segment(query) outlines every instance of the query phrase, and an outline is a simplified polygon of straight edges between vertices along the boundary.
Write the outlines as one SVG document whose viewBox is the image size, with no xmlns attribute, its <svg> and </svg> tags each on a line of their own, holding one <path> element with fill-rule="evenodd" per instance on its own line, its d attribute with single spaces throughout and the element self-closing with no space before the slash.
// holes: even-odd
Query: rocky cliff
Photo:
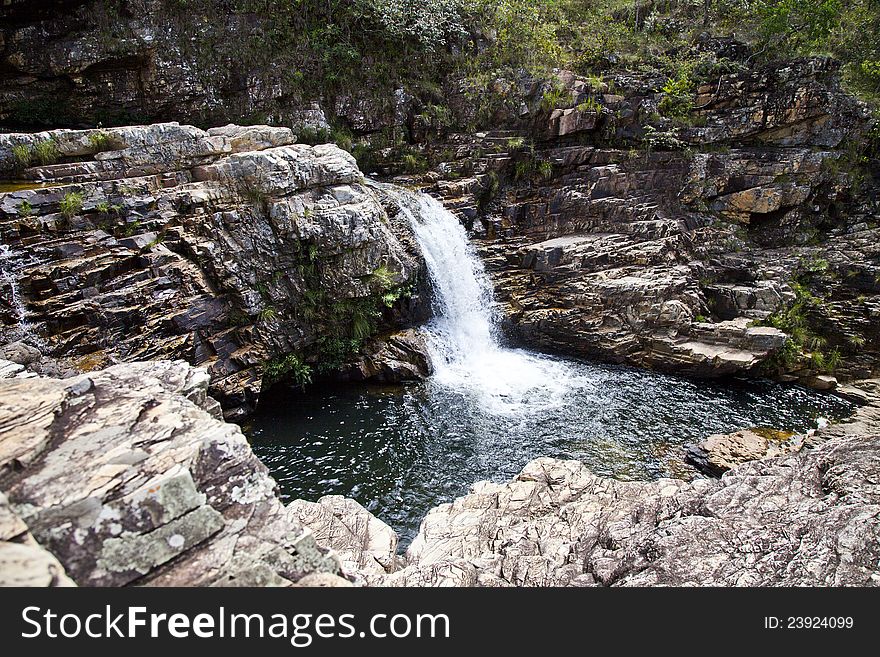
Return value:
<svg viewBox="0 0 880 657">
<path fill-rule="evenodd" d="M 351 155 L 333 145 L 299 146 L 290 129 L 260 126 L 201 129 L 172 123 L 141 127 L 0 134 L 0 169 L 19 180 L 0 194 L 3 343 L 16 343 L 3 356 L 47 373 L 86 371 L 117 361 L 174 358 L 209 367 L 213 393 L 231 416 L 252 410 L 264 382 L 287 380 L 299 385 L 345 367 L 346 378 L 396 380 L 425 374 L 429 368 L 416 335 L 402 334 L 389 346 L 374 336 L 421 320 L 425 315 L 420 279 L 421 259 L 408 225 L 390 196 L 364 178 Z"/>
<path fill-rule="evenodd" d="M 682 110 L 671 112 L 662 74 L 614 72 L 599 80 L 559 70 L 554 88 L 538 81 L 514 86 L 506 106 L 520 108 L 497 117 L 503 130 L 450 137 L 449 158 L 422 180 L 484 235 L 480 244 L 507 310 L 510 331 L 524 341 L 548 348 L 702 377 L 744 372 L 777 374 L 824 387 L 827 371 L 846 377 L 866 377 L 877 373 L 880 266 L 876 161 L 864 154 L 870 120 L 867 108 L 841 90 L 837 63 L 826 59 L 805 59 L 767 67 L 749 67 L 749 48 L 735 42 L 710 39 L 698 46 L 709 67 Z"/>
</svg>

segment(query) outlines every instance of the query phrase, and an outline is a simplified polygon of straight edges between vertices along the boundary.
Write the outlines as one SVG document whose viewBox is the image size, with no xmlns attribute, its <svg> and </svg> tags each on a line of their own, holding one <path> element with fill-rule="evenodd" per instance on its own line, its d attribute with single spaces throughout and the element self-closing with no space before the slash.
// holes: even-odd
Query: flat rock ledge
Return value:
<svg viewBox="0 0 880 657">
<path fill-rule="evenodd" d="M 41 378 L 0 365 L 9 378 L 0 379 L 0 567 L 0 585 L 78 585 L 99 586 L 144 585 L 180 586 L 237 585 L 328 585 L 341 582 L 338 560 L 319 544 L 275 496 L 276 485 L 237 426 L 223 422 L 218 404 L 207 395 L 209 377 L 205 371 L 180 362 L 127 363 L 65 380 Z"/>
</svg>

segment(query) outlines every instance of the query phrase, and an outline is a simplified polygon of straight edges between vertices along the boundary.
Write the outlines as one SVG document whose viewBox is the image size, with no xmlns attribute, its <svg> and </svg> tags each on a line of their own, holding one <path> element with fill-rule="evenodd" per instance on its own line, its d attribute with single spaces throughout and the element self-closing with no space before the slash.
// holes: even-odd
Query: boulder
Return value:
<svg viewBox="0 0 880 657">
<path fill-rule="evenodd" d="M 0 380 L 0 487 L 5 495 L 1 508 L 0 581 L 49 586 L 72 582 L 87 586 L 156 585 L 289 585 L 314 572 L 338 573 L 338 563 L 276 498 L 275 483 L 253 453 L 238 426 L 222 422 L 219 406 L 208 395 L 208 373 L 181 362 L 128 363 L 66 380 L 40 378 Z"/>
<path fill-rule="evenodd" d="M 729 434 L 714 435 L 699 443 L 687 446 L 685 459 L 701 471 L 712 476 L 720 476 L 732 468 L 743 463 L 764 458 L 769 458 L 798 451 L 803 444 L 803 440 L 791 440 L 795 437 L 794 433 L 755 428 L 742 430 Z"/>
<path fill-rule="evenodd" d="M 364 353 L 353 362 L 347 364 L 333 377 L 341 381 L 349 382 L 372 381 L 386 383 L 395 383 L 425 379 L 434 372 L 424 334 L 415 328 L 406 330 L 374 341 L 364 347 Z"/>
</svg>

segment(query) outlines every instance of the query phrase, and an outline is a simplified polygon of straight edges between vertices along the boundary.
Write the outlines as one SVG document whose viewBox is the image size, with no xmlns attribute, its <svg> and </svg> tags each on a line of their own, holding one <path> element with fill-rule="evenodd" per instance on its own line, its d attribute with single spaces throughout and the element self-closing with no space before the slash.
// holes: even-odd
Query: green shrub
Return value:
<svg viewBox="0 0 880 657">
<path fill-rule="evenodd" d="M 394 287 L 397 273 L 389 268 L 386 264 L 382 264 L 373 271 L 371 278 L 374 281 L 384 290 Z"/>
<path fill-rule="evenodd" d="M 603 105 L 599 101 L 592 97 L 578 104 L 576 108 L 580 113 L 588 113 L 601 114 L 603 111 Z"/>
<path fill-rule="evenodd" d="M 78 192 L 69 192 L 60 200 L 60 212 L 65 218 L 69 219 L 80 213 L 83 207 L 84 200 L 82 194 Z"/>
<path fill-rule="evenodd" d="M 264 374 L 270 384 L 286 379 L 290 379 L 303 388 L 312 382 L 312 368 L 301 360 L 300 357 L 294 354 L 288 354 L 288 355 L 274 359 L 265 364 L 264 369 Z"/>
<path fill-rule="evenodd" d="M 35 143 L 32 148 L 32 162 L 42 166 L 47 166 L 53 164 L 58 161 L 60 155 L 58 151 L 56 142 L 52 139 L 45 139 Z"/>
<path fill-rule="evenodd" d="M 95 153 L 103 152 L 113 150 L 114 146 L 114 139 L 107 133 L 102 131 L 90 133 L 88 139 L 90 147 Z"/>
<path fill-rule="evenodd" d="M 17 208 L 17 213 L 19 217 L 24 218 L 32 216 L 34 212 L 32 205 L 25 199 Z"/>
<path fill-rule="evenodd" d="M 693 108 L 693 82 L 685 71 L 677 77 L 668 79 L 662 88 L 663 97 L 658 105 L 658 109 L 661 114 L 669 118 L 687 118 Z"/>
<path fill-rule="evenodd" d="M 33 158 L 31 148 L 25 144 L 15 144 L 11 150 L 14 161 L 14 167 L 16 171 L 24 170 L 30 166 Z"/>
<path fill-rule="evenodd" d="M 570 91 L 554 80 L 554 84 L 549 89 L 544 92 L 541 102 L 541 109 L 545 111 L 551 111 L 558 108 L 565 108 L 570 106 L 572 102 L 572 95 Z"/>
<path fill-rule="evenodd" d="M 428 170 L 429 166 L 428 160 L 424 156 L 419 153 L 411 152 L 403 155 L 401 163 L 403 170 L 407 173 L 423 173 Z"/>
<path fill-rule="evenodd" d="M 539 177 L 547 180 L 551 178 L 553 174 L 553 166 L 551 162 L 547 160 L 542 160 L 537 163 L 536 171 Z"/>
</svg>

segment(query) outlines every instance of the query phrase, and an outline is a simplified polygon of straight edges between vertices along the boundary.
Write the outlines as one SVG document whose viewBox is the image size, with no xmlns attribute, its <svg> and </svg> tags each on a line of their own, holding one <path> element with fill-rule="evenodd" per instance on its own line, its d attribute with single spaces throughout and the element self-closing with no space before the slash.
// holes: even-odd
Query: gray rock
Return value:
<svg viewBox="0 0 880 657">
<path fill-rule="evenodd" d="M 0 358 L 17 364 L 26 366 L 40 361 L 42 357 L 40 350 L 23 342 L 15 342 L 0 347 Z"/>
<path fill-rule="evenodd" d="M 728 434 L 713 435 L 698 444 L 686 446 L 686 460 L 703 472 L 712 476 L 720 476 L 732 468 L 745 462 L 766 458 L 770 458 L 798 451 L 803 445 L 803 438 L 789 432 L 776 431 L 757 428 L 743 430 Z"/>
<path fill-rule="evenodd" d="M 43 585 L 65 582 L 64 573 L 79 585 L 237 585 L 260 582 L 288 585 L 313 572 L 337 573 L 340 565 L 275 497 L 275 483 L 253 453 L 238 427 L 218 419 L 214 402 L 207 395 L 209 379 L 205 371 L 180 362 L 161 361 L 119 365 L 75 379 L 5 379 L 0 382 L 0 484 L 9 504 L 0 506 L 0 580 Z M 35 543 L 27 550 L 6 544 L 27 532 Z"/>
<path fill-rule="evenodd" d="M 297 499 L 286 507 L 290 513 L 313 532 L 316 539 L 321 545 L 333 549 L 340 559 L 343 571 L 352 578 L 358 578 L 366 574 L 380 574 L 394 571 L 397 566 L 397 536 L 390 527 L 371 514 L 354 500 L 338 496 L 324 496 L 315 503 Z"/>
</svg>

